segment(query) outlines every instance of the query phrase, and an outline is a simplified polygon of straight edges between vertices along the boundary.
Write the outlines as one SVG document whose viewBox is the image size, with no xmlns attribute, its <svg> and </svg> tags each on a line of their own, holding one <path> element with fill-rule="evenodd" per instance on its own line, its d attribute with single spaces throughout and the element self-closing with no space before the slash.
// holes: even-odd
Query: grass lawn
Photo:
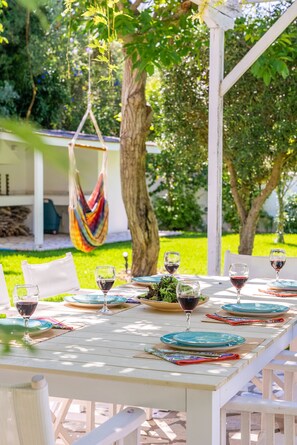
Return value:
<svg viewBox="0 0 297 445">
<path fill-rule="evenodd" d="M 80 252 L 75 249 L 69 249 L 53 250 L 44 252 L 22 251 L 0 251 L 0 262 L 3 266 L 9 293 L 11 296 L 14 285 L 23 283 L 23 278 L 21 268 L 21 261 L 26 258 L 30 263 L 46 262 L 60 257 L 70 250 L 73 254 L 75 263 L 81 287 L 92 288 L 96 288 L 94 276 L 94 270 L 97 265 L 110 264 L 114 265 L 118 274 L 121 275 L 124 271 L 124 260 L 122 254 L 126 251 L 129 255 L 129 267 L 131 264 L 131 242 L 119 242 L 121 243 L 106 244 L 92 252 L 87 254 Z M 202 275 L 207 273 L 207 234 L 185 233 L 181 235 L 173 237 L 162 237 L 158 266 L 159 273 L 164 271 L 163 264 L 163 258 L 165 250 L 178 250 L 181 254 L 181 265 L 179 269 L 180 273 L 200 274 Z M 278 245 L 274 243 L 275 238 L 275 234 L 256 234 L 253 255 L 268 255 L 271 248 L 278 247 L 285 248 L 287 255 L 297 257 L 297 234 L 290 234 L 285 235 L 286 245 Z M 235 254 L 238 250 L 239 236 L 236 234 L 227 234 L 222 236 L 222 266 L 224 253 L 228 249 Z M 115 284 L 118 285 L 123 281 L 119 276 Z"/>
</svg>

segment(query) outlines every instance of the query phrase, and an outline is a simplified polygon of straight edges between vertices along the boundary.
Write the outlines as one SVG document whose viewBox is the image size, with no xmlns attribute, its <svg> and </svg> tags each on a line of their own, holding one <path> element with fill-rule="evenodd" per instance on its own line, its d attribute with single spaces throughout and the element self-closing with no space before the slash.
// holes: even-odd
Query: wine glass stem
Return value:
<svg viewBox="0 0 297 445">
<path fill-rule="evenodd" d="M 107 312 L 108 311 L 107 302 L 107 292 L 105 291 L 103 291 L 104 296 L 103 311 Z"/>
<path fill-rule="evenodd" d="M 24 329 L 25 327 L 23 339 L 25 341 L 29 341 L 30 339 L 28 329 L 29 318 L 27 317 L 25 317 L 24 320 Z"/>
<path fill-rule="evenodd" d="M 186 327 L 186 331 L 190 331 L 190 326 L 191 312 L 186 312 L 186 321 L 187 325 Z"/>
<path fill-rule="evenodd" d="M 279 271 L 276 271 L 276 281 L 279 281 Z"/>
<path fill-rule="evenodd" d="M 240 291 L 238 288 L 237 293 L 237 304 L 240 304 Z"/>
</svg>

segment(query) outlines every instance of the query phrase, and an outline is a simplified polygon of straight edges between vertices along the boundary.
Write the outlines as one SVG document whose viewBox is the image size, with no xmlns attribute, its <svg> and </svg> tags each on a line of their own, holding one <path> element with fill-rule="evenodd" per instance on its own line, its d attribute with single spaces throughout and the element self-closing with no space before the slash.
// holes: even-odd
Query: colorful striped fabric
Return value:
<svg viewBox="0 0 297 445">
<path fill-rule="evenodd" d="M 101 172 L 94 190 L 87 201 L 81 187 L 78 171 L 76 170 L 73 148 L 69 151 L 70 157 L 70 175 L 69 179 L 70 183 L 69 225 L 71 241 L 76 248 L 84 252 L 89 252 L 103 244 L 106 238 L 108 230 L 108 225 L 109 207 L 105 196 L 104 185 L 105 167 Z M 102 165 L 105 166 L 105 159 Z M 107 155 L 104 152 L 104 157 Z"/>
</svg>

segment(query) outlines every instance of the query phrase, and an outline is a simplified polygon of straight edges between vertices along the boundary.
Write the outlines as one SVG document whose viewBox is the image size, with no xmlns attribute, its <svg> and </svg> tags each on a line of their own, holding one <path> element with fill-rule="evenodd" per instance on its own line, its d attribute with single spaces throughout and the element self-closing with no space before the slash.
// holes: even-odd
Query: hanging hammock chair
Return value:
<svg viewBox="0 0 297 445">
<path fill-rule="evenodd" d="M 105 180 L 106 172 L 107 150 L 96 120 L 91 108 L 90 97 L 90 88 L 89 90 L 89 101 L 86 113 L 83 117 L 73 138 L 68 145 L 69 159 L 69 223 L 70 237 L 74 247 L 84 252 L 88 252 L 93 250 L 103 244 L 107 236 L 109 208 L 105 192 Z M 81 186 L 79 175 L 76 165 L 74 150 L 75 146 L 81 146 L 76 141 L 88 116 L 89 116 L 93 124 L 102 147 L 101 148 L 86 146 L 82 147 L 98 149 L 103 151 L 102 169 L 99 175 L 97 183 L 89 199 L 86 199 Z"/>
</svg>

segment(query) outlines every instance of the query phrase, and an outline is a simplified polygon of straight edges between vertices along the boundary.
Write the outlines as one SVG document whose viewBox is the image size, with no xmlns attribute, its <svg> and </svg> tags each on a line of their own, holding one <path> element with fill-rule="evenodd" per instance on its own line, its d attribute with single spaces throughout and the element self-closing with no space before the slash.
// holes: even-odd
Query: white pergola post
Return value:
<svg viewBox="0 0 297 445">
<path fill-rule="evenodd" d="M 297 17 L 297 0 L 293 3 L 238 63 L 224 79 L 224 30 L 234 28 L 234 21 L 240 12 L 238 0 L 225 0 L 221 2 L 210 0 L 207 8 L 201 0 L 192 0 L 195 4 L 203 5 L 203 19 L 210 29 L 210 61 L 209 98 L 208 173 L 208 274 L 213 275 L 220 275 L 221 251 L 222 211 L 222 163 L 223 141 L 223 98 L 225 94 L 278 37 Z M 245 3 L 257 3 L 270 0 L 245 0 Z"/>
<path fill-rule="evenodd" d="M 44 240 L 44 224 L 43 201 L 44 194 L 43 171 L 43 156 L 42 151 L 34 150 L 34 201 L 33 214 L 34 240 L 35 248 L 39 248 L 42 247 Z"/>
<path fill-rule="evenodd" d="M 222 162 L 223 138 L 222 134 L 223 130 L 223 98 L 220 94 L 221 83 L 223 79 L 224 69 L 224 30 L 219 27 L 210 28 L 210 61 L 209 94 L 208 138 L 208 231 L 208 275 L 220 275 L 221 241 L 222 211 Z"/>
</svg>

